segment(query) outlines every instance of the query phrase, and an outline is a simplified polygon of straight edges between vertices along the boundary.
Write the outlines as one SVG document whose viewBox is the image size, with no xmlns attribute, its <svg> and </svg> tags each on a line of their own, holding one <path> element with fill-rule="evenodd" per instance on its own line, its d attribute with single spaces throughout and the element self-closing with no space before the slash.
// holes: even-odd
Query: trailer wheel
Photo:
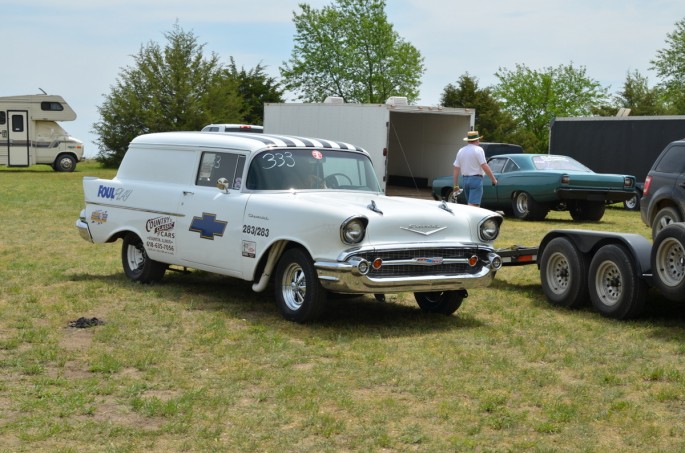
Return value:
<svg viewBox="0 0 685 453">
<path fill-rule="evenodd" d="M 545 205 L 542 204 L 535 201 L 530 194 L 524 191 L 514 193 L 512 200 L 512 211 L 515 217 L 522 220 L 542 220 L 546 217 L 548 210 Z"/>
<path fill-rule="evenodd" d="M 591 262 L 588 279 L 588 286 L 593 306 L 604 316 L 617 319 L 626 319 L 638 316 L 644 310 L 647 286 L 638 273 L 632 256 L 623 246 L 611 244 L 602 247 L 596 252 Z"/>
<path fill-rule="evenodd" d="M 75 169 L 77 164 L 76 160 L 73 156 L 66 154 L 60 154 L 56 159 L 53 164 L 53 170 L 60 172 L 73 172 Z"/>
<path fill-rule="evenodd" d="M 577 308 L 587 303 L 588 299 L 587 282 L 587 276 L 588 260 L 572 243 L 568 238 L 559 237 L 550 241 L 544 249 L 540 259 L 540 276 L 543 291 L 551 304 L 568 308 Z"/>
<path fill-rule="evenodd" d="M 456 291 L 432 292 L 420 292 L 414 293 L 415 299 L 421 310 L 427 313 L 436 313 L 448 316 L 452 314 L 458 310 L 467 294 L 465 290 L 458 290 Z"/>
<path fill-rule="evenodd" d="M 681 301 L 685 300 L 685 223 L 672 223 L 664 228 L 658 233 L 653 245 L 651 253 L 651 266 L 654 278 L 654 285 L 667 298 L 674 301 Z"/>
<path fill-rule="evenodd" d="M 571 216 L 574 221 L 600 221 L 605 212 L 606 206 L 604 201 L 594 201 L 580 200 L 573 203 L 569 204 L 569 211 Z"/>
<path fill-rule="evenodd" d="M 656 215 L 652 222 L 652 238 L 655 239 L 660 231 L 670 224 L 683 221 L 678 211 L 672 207 L 668 206 L 659 210 Z"/>
<path fill-rule="evenodd" d="M 123 238 L 122 253 L 122 263 L 124 271 L 127 277 L 134 281 L 142 283 L 149 283 L 161 280 L 168 266 L 167 264 L 150 259 L 144 247 L 141 239 L 133 233 L 129 233 Z"/>
<path fill-rule="evenodd" d="M 293 248 L 284 252 L 276 268 L 274 289 L 276 301 L 284 318 L 288 320 L 303 323 L 315 320 L 322 314 L 326 304 L 327 295 L 325 290 L 321 285 L 311 259 L 306 252 L 298 248 Z"/>
</svg>

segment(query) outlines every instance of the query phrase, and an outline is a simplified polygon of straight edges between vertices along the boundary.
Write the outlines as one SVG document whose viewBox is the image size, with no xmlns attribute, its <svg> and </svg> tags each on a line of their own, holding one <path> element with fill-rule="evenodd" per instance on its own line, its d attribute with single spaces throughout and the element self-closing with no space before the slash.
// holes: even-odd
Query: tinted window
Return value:
<svg viewBox="0 0 685 453">
<path fill-rule="evenodd" d="M 685 146 L 674 145 L 667 149 L 655 168 L 655 171 L 667 173 L 682 173 L 685 169 Z"/>
<path fill-rule="evenodd" d="M 242 174 L 246 157 L 243 155 L 228 153 L 206 152 L 203 153 L 196 184 L 200 186 L 217 186 L 217 181 L 221 178 L 226 178 L 229 182 L 229 187 L 236 190 L 241 188 L 242 182 Z"/>
<path fill-rule="evenodd" d="M 0 112 L 0 124 L 5 124 L 6 122 L 6 114 L 3 110 L 3 112 Z"/>
<path fill-rule="evenodd" d="M 24 130 L 24 125 L 23 116 L 21 115 L 12 115 L 11 120 L 12 122 L 11 127 L 13 132 L 23 132 Z"/>
<path fill-rule="evenodd" d="M 63 111 L 63 107 L 61 103 L 57 102 L 54 102 L 44 101 L 42 102 L 41 103 L 41 110 L 46 111 Z"/>
</svg>

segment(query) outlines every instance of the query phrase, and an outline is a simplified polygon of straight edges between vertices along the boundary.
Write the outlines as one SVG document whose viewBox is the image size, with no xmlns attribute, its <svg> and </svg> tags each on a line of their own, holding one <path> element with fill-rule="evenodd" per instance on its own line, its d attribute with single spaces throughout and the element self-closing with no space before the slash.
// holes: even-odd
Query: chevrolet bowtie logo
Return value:
<svg viewBox="0 0 685 453">
<path fill-rule="evenodd" d="M 213 240 L 215 236 L 223 236 L 227 223 L 226 221 L 222 221 L 216 220 L 216 214 L 203 213 L 202 217 L 194 216 L 188 231 L 199 232 L 201 238 L 206 239 Z"/>
<path fill-rule="evenodd" d="M 409 231 L 420 234 L 426 236 L 427 236 L 443 230 L 447 227 L 440 227 L 436 225 L 415 225 L 413 224 L 406 227 L 399 227 L 404 230 Z"/>
</svg>

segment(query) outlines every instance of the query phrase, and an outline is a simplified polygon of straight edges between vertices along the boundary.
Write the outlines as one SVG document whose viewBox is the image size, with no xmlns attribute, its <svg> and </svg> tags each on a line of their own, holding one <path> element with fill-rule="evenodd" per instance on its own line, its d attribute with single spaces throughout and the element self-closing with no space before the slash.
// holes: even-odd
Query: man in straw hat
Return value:
<svg viewBox="0 0 685 453">
<path fill-rule="evenodd" d="M 468 143 L 458 151 L 453 165 L 454 169 L 453 183 L 455 191 L 459 190 L 459 175 L 462 174 L 464 193 L 468 204 L 472 206 L 480 206 L 483 193 L 483 174 L 486 173 L 491 180 L 493 185 L 497 185 L 497 180 L 486 161 L 484 151 L 479 145 L 481 137 L 477 131 L 469 131 L 464 140 Z"/>
</svg>

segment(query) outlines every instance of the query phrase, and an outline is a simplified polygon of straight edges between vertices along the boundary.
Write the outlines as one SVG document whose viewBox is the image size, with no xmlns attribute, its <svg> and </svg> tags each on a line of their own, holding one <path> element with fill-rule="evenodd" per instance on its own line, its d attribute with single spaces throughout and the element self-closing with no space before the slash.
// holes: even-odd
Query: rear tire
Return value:
<svg viewBox="0 0 685 453">
<path fill-rule="evenodd" d="M 274 289 L 275 293 L 275 298 L 283 317 L 287 320 L 302 323 L 313 321 L 319 318 L 323 312 L 327 301 L 327 293 L 320 283 L 316 270 L 310 257 L 303 249 L 293 248 L 284 252 L 276 268 Z"/>
<path fill-rule="evenodd" d="M 435 313 L 442 314 L 447 316 L 451 315 L 459 309 L 464 299 L 468 296 L 465 290 L 458 290 L 456 291 L 432 292 L 420 292 L 414 293 L 415 299 L 421 310 L 427 313 Z"/>
<path fill-rule="evenodd" d="M 588 286 L 593 306 L 604 316 L 616 319 L 626 319 L 633 318 L 641 314 L 644 308 L 647 290 L 647 286 L 645 282 L 637 272 L 633 257 L 623 246 L 611 244 L 602 247 L 596 252 L 591 262 L 588 279 Z"/>
<path fill-rule="evenodd" d="M 654 286 L 667 298 L 674 301 L 681 301 L 685 300 L 685 223 L 674 223 L 665 227 L 658 233 L 653 245 L 651 253 L 651 266 L 654 279 Z"/>
<path fill-rule="evenodd" d="M 587 287 L 587 278 L 588 260 L 573 244 L 568 238 L 559 237 L 551 240 L 544 250 L 540 259 L 540 275 L 542 288 L 549 302 L 553 305 L 574 309 L 586 305 L 589 298 Z"/>
<path fill-rule="evenodd" d="M 641 196 L 640 192 L 636 191 L 633 197 L 623 202 L 624 207 L 626 210 L 635 211 L 639 211 L 640 209 L 640 202 Z"/>
<path fill-rule="evenodd" d="M 658 211 L 652 223 L 652 238 L 655 239 L 660 231 L 670 224 L 683 221 L 679 212 L 674 208 L 669 206 L 663 208 Z"/>
<path fill-rule="evenodd" d="M 134 281 L 142 283 L 151 283 L 161 280 L 168 266 L 167 264 L 150 259 L 144 247 L 142 240 L 135 234 L 129 233 L 123 238 L 122 253 L 122 263 L 124 271 L 127 277 Z"/>
<path fill-rule="evenodd" d="M 605 201 L 586 201 L 580 200 L 569 204 L 569 211 L 571 216 L 574 221 L 600 221 L 605 212 L 606 206 Z"/>
</svg>

